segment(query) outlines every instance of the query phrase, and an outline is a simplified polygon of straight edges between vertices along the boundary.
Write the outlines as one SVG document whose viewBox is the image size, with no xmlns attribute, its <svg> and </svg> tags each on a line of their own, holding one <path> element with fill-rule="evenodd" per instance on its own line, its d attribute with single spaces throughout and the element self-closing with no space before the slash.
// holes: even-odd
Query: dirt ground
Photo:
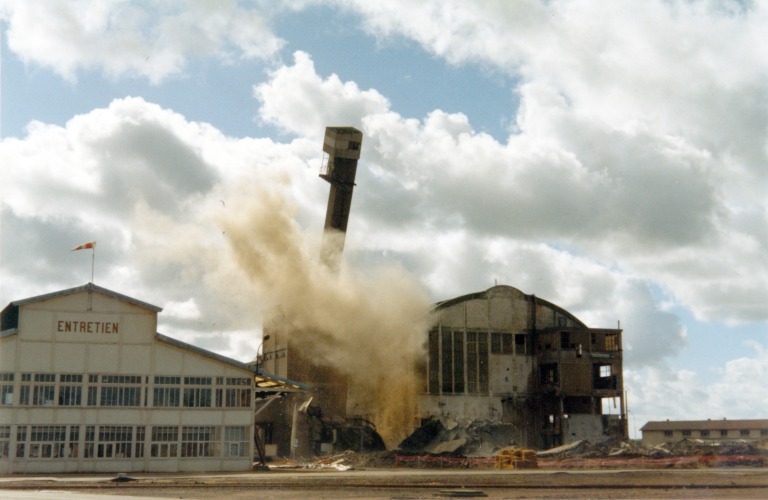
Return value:
<svg viewBox="0 0 768 500">
<path fill-rule="evenodd" d="M 321 498 L 409 499 L 462 497 L 467 498 L 652 498 L 768 498 L 768 468 L 707 468 L 680 470 L 542 470 L 520 471 L 368 469 L 344 471 L 313 471 L 301 470 L 256 472 L 243 474 L 191 475 L 135 475 L 130 481 L 116 482 L 110 477 L 61 476 L 52 478 L 6 477 L 0 480 L 0 498 L 13 498 L 14 492 L 26 498 L 39 498 L 26 495 L 35 492 L 69 492 L 76 495 L 96 494 L 150 498 L 187 498 L 191 499 L 240 498 L 296 499 Z"/>
</svg>

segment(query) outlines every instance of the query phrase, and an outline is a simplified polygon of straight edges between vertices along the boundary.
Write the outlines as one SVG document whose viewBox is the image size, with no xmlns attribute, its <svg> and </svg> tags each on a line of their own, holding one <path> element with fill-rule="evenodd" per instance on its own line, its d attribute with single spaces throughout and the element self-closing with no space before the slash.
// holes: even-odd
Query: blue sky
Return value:
<svg viewBox="0 0 768 500">
<path fill-rule="evenodd" d="M 557 303 L 594 327 L 621 325 L 625 332 L 625 379 L 633 417 L 641 421 L 670 418 L 765 418 L 768 389 L 753 383 L 768 371 L 768 256 L 768 56 L 764 51 L 768 13 L 762 4 L 691 2 L 496 2 L 316 1 L 294 2 L 24 1 L 0 0 L 2 49 L 0 233 L 0 300 L 4 302 L 85 283 L 90 277 L 90 258 L 69 248 L 97 239 L 96 282 L 163 307 L 160 331 L 240 359 L 252 358 L 260 335 L 260 309 L 298 294 L 284 282 L 311 284 L 323 278 L 307 270 L 317 252 L 328 188 L 317 176 L 324 125 L 354 125 L 366 133 L 347 242 L 344 287 L 324 291 L 345 298 L 375 294 L 384 314 L 491 287 L 496 280 Z M 238 254 L 238 248 L 252 248 L 259 262 Z M 322 300 L 301 296 L 308 311 Z M 305 272 L 300 279 L 286 279 L 287 270 Z"/>
</svg>

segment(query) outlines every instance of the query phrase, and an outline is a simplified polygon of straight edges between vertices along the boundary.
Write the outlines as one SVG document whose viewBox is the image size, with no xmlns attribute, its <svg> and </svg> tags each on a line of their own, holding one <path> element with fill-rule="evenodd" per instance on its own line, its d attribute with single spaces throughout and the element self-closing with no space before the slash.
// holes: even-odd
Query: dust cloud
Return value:
<svg viewBox="0 0 768 500">
<path fill-rule="evenodd" d="M 398 266 L 359 270 L 345 267 L 340 274 L 320 264 L 319 249 L 312 248 L 314 239 L 304 235 L 296 220 L 296 211 L 279 190 L 251 186 L 247 197 L 243 196 L 220 222 L 239 266 L 250 279 L 261 307 L 279 307 L 283 324 L 279 329 L 289 332 L 291 345 L 301 345 L 301 355 L 319 366 L 330 367 L 350 380 L 347 406 L 351 414 L 362 415 L 372 420 L 389 447 L 404 438 L 416 422 L 416 397 L 420 387 L 415 370 L 416 362 L 422 362 L 429 307 L 427 296 L 416 280 Z M 317 227 L 318 236 L 323 227 Z"/>
</svg>

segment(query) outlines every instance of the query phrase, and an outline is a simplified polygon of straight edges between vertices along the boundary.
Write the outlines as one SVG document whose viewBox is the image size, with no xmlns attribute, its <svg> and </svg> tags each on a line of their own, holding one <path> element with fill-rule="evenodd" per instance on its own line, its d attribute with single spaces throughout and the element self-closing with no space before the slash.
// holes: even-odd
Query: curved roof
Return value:
<svg viewBox="0 0 768 500">
<path fill-rule="evenodd" d="M 484 291 L 472 293 L 438 302 L 433 305 L 432 313 L 448 307 L 464 302 L 472 300 L 485 300 L 498 293 L 513 294 L 517 294 L 523 297 L 527 301 L 532 301 L 550 308 L 567 317 L 582 327 L 587 328 L 585 324 L 571 313 L 559 306 L 546 300 L 539 298 L 532 294 L 526 294 L 518 289 L 507 285 L 497 285 Z"/>
</svg>

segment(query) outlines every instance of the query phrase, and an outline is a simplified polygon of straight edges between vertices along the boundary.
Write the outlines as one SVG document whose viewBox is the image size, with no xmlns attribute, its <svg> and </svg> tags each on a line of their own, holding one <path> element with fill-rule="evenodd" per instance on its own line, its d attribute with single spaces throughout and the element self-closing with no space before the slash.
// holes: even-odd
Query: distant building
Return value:
<svg viewBox="0 0 768 500">
<path fill-rule="evenodd" d="M 643 445 L 653 446 L 663 443 L 672 443 L 687 439 L 697 439 L 714 442 L 749 441 L 768 441 L 768 419 L 730 420 L 725 419 L 719 420 L 711 420 L 678 421 L 649 421 L 641 428 Z"/>
<path fill-rule="evenodd" d="M 0 473 L 128 472 L 133 471 L 224 471 L 251 470 L 254 454 L 254 372 L 248 365 L 156 333 L 157 318 L 160 308 L 89 283 L 83 286 L 12 302 L 0 314 Z M 268 391 L 275 385 L 263 376 L 258 376 L 259 391 Z"/>
<path fill-rule="evenodd" d="M 507 425 L 510 439 L 521 445 L 539 449 L 552 447 L 584 439 L 595 442 L 609 437 L 627 438 L 627 425 L 623 391 L 622 330 L 589 328 L 569 312 L 547 301 L 508 286 L 495 286 L 483 292 L 474 293 L 437 303 L 433 308 L 434 326 L 428 333 L 424 391 L 419 400 L 419 414 L 423 422 L 432 417 L 446 417 L 458 422 L 479 419 Z"/>
</svg>

